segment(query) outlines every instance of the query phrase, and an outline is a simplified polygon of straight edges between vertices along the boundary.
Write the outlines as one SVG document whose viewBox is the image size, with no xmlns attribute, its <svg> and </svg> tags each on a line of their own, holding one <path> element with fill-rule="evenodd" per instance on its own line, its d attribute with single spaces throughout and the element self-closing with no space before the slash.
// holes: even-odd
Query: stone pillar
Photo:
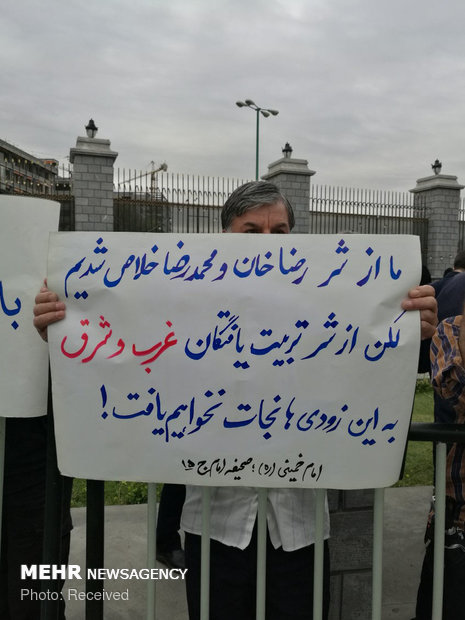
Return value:
<svg viewBox="0 0 465 620">
<path fill-rule="evenodd" d="M 415 195 L 414 204 L 419 207 L 426 206 L 428 222 L 427 257 L 427 266 L 434 280 L 442 277 L 444 270 L 448 267 L 452 267 L 455 256 L 458 250 L 459 228 L 460 191 L 465 186 L 458 184 L 456 176 L 446 175 L 441 173 L 418 179 L 416 187 L 410 191 Z"/>
<path fill-rule="evenodd" d="M 72 192 L 75 204 L 75 231 L 81 231 L 97 230 L 104 232 L 113 230 L 113 166 L 118 153 L 111 150 L 109 140 L 92 137 L 78 137 L 75 148 L 70 148 L 70 161 L 73 165 L 72 182 Z M 88 127 L 93 126 L 96 130 L 95 126 L 91 120 Z"/>
<path fill-rule="evenodd" d="M 275 183 L 283 194 L 288 198 L 294 210 L 296 223 L 293 232 L 296 233 L 309 233 L 310 220 L 309 211 L 310 189 L 310 179 L 316 172 L 308 169 L 308 160 L 292 158 L 292 147 L 287 143 L 283 150 L 283 157 L 268 166 L 268 173 L 261 178 Z"/>
</svg>

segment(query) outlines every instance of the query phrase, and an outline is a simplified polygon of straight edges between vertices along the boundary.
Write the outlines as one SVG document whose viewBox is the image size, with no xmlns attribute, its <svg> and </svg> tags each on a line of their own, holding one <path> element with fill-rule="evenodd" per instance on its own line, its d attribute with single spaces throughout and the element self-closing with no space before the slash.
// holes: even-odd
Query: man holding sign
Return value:
<svg viewBox="0 0 465 620">
<path fill-rule="evenodd" d="M 269 534 L 267 544 L 267 619 L 311 618 L 313 590 L 314 489 L 271 489 L 268 496 L 267 519 Z M 211 552 L 210 617 L 222 620 L 253 617 L 255 611 L 256 540 L 257 492 L 253 487 L 213 487 L 211 499 Z M 245 184 L 232 194 L 223 207 L 222 222 L 224 232 L 256 234 L 289 234 L 294 226 L 294 216 L 291 205 L 274 184 L 258 181 Z M 189 485 L 181 524 L 186 533 L 186 564 L 188 569 L 187 594 L 191 620 L 199 618 L 201 495 L 199 487 Z M 432 337 L 436 323 L 436 304 L 432 287 L 423 286 L 412 289 L 402 303 L 403 310 L 420 310 L 422 338 Z M 45 285 L 36 298 L 34 325 L 45 339 L 47 326 L 65 316 L 65 305 Z M 325 561 L 324 618 L 328 615 L 329 595 L 329 564 Z M 325 538 L 329 538 L 329 517 L 326 513 Z"/>
</svg>

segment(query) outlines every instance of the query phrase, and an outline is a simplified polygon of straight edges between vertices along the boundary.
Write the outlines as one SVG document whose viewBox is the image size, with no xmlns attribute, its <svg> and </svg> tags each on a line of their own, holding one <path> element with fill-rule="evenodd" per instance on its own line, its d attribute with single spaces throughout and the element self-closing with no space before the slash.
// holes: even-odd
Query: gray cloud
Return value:
<svg viewBox="0 0 465 620">
<path fill-rule="evenodd" d="M 465 45 L 461 31 L 465 16 L 463 0 L 452 0 L 440 7 L 431 0 L 247 0 L 171 0 L 168 4 L 157 0 L 42 1 L 20 0 L 2 11 L 0 48 L 3 64 L 0 97 L 0 136 L 40 156 L 52 156 L 63 160 L 91 116 L 119 154 L 116 166 L 137 169 L 149 168 L 149 161 L 167 161 L 171 171 L 248 178 L 254 175 L 255 151 L 255 114 L 235 106 L 237 99 L 252 98 L 260 105 L 279 109 L 279 116 L 261 120 L 261 168 L 280 157 L 285 142 L 291 142 L 295 156 L 308 159 L 310 167 L 318 172 L 314 182 L 405 190 L 413 187 L 417 177 L 429 175 L 432 160 L 442 158 L 445 172 L 465 178 L 461 128 L 464 95 Z"/>
</svg>

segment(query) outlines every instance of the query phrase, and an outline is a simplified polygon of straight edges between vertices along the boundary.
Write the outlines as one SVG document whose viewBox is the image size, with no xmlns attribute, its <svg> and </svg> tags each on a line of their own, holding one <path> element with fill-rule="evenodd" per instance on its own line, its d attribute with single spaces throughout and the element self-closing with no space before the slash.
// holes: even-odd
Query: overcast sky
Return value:
<svg viewBox="0 0 465 620">
<path fill-rule="evenodd" d="M 257 0 L 40 0 L 17 0 L 4 6 L 0 14 L 1 38 L 0 137 L 37 156 L 65 160 L 91 116 L 99 128 L 98 137 L 111 139 L 111 148 L 120 153 L 114 166 L 142 170 L 166 160 L 170 172 L 255 178 L 255 115 L 249 108 L 237 108 L 235 101 L 250 98 L 262 107 L 279 109 L 279 116 L 260 120 L 260 171 L 265 174 L 268 164 L 279 158 L 286 141 L 292 145 L 294 157 L 308 159 L 315 183 L 407 191 L 415 186 L 416 179 L 431 174 L 431 163 L 438 157 L 443 163 L 443 171 L 465 182 L 465 0 Z"/>
</svg>

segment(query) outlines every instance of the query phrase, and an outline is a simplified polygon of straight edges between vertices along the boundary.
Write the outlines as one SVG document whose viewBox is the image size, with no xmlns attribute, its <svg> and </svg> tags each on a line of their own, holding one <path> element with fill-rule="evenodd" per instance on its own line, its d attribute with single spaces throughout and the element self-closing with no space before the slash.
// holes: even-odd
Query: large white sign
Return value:
<svg viewBox="0 0 465 620">
<path fill-rule="evenodd" d="M 402 311 L 400 305 L 409 288 L 418 283 L 421 269 L 417 236 L 180 234 L 86 233 L 58 233 L 50 236 L 49 285 L 67 304 L 67 318 L 50 329 L 54 405 L 59 466 L 63 474 L 86 478 L 157 481 L 217 485 L 349 488 L 388 486 L 397 480 L 404 451 L 414 393 L 419 347 L 419 313 Z"/>
<path fill-rule="evenodd" d="M 0 196 L 0 334 L 1 350 L 0 373 L 0 417 L 33 417 L 45 415 L 47 407 L 48 349 L 33 327 L 33 304 L 46 272 L 48 241 L 49 231 L 56 231 L 58 227 L 60 204 L 47 200 L 25 197 Z"/>
</svg>

